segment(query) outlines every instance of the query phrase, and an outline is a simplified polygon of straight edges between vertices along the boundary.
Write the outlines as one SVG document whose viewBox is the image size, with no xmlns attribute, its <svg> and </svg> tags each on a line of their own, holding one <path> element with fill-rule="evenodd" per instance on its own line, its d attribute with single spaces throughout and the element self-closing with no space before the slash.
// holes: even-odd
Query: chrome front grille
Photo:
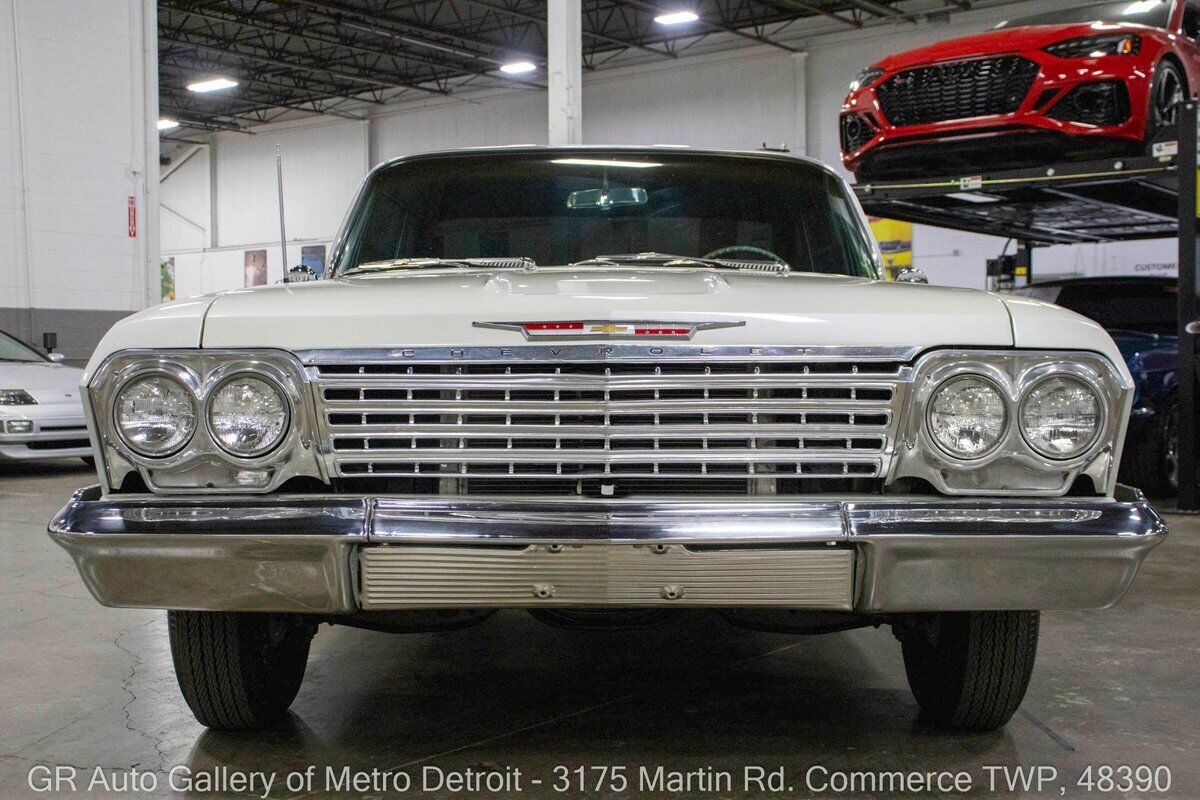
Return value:
<svg viewBox="0 0 1200 800">
<path fill-rule="evenodd" d="M 764 492 L 773 488 L 762 481 L 883 477 L 891 461 L 898 413 L 910 369 L 905 361 L 867 358 L 848 360 L 794 359 L 718 360 L 694 357 L 609 361 L 498 360 L 407 363 L 403 360 L 312 360 L 307 364 L 315 392 L 324 453 L 330 474 L 343 479 L 368 476 L 440 479 L 442 493 L 482 491 L 489 481 L 568 481 L 609 488 L 631 481 L 695 483 L 728 492 L 731 481 L 757 483 Z"/>
</svg>

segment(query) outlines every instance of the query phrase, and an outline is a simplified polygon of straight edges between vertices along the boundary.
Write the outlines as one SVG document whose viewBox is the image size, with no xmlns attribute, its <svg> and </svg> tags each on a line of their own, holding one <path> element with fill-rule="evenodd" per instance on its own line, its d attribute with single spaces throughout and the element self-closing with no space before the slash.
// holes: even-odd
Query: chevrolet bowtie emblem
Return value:
<svg viewBox="0 0 1200 800">
<path fill-rule="evenodd" d="M 605 334 L 610 335 L 627 333 L 629 329 L 628 326 L 611 323 L 603 323 L 605 324 L 593 325 L 590 326 L 589 333 L 596 334 Z"/>
<path fill-rule="evenodd" d="M 745 326 L 746 321 L 714 321 L 692 322 L 585 320 L 562 320 L 558 321 L 531 321 L 525 322 L 475 321 L 473 327 L 521 332 L 527 340 L 549 340 L 575 338 L 641 339 L 660 338 L 690 339 L 699 331 Z"/>
</svg>

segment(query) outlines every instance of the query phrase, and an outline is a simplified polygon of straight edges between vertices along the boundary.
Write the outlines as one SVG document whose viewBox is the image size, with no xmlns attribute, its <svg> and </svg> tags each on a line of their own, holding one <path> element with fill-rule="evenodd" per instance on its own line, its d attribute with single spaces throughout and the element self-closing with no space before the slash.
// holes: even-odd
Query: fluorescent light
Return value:
<svg viewBox="0 0 1200 800">
<path fill-rule="evenodd" d="M 585 158 L 563 158 L 561 159 L 553 159 L 551 163 L 569 165 L 592 166 L 619 168 L 633 168 L 640 169 L 662 167 L 661 163 L 635 161 L 609 160 Z"/>
<path fill-rule="evenodd" d="M 659 15 L 654 18 L 655 22 L 661 25 L 670 26 L 695 22 L 699 19 L 698 15 L 692 11 L 688 10 L 679 10 L 664 13 Z"/>
<path fill-rule="evenodd" d="M 528 61 L 518 61 L 502 64 L 499 70 L 510 75 L 516 75 L 525 74 L 536 70 L 536 65 Z"/>
<path fill-rule="evenodd" d="M 167 118 L 160 118 L 157 122 L 157 129 L 161 131 L 163 130 L 167 130 L 179 127 L 180 123 L 175 120 Z"/>
<path fill-rule="evenodd" d="M 197 81 L 187 84 L 187 89 L 192 92 L 203 93 L 217 91 L 234 87 L 238 85 L 238 81 L 223 77 L 216 77 L 214 78 Z"/>
</svg>

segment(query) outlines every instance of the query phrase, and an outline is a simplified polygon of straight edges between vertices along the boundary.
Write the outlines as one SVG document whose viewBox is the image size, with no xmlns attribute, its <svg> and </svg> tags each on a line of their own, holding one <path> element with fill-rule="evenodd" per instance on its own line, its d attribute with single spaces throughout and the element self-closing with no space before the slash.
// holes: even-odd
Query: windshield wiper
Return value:
<svg viewBox="0 0 1200 800">
<path fill-rule="evenodd" d="M 601 255 L 573 263 L 569 266 L 591 266 L 653 264 L 663 266 L 683 266 L 745 270 L 786 274 L 791 272 L 791 268 L 786 262 L 782 262 L 696 257 L 651 252 L 635 254 Z"/>
<path fill-rule="evenodd" d="M 507 269 L 534 269 L 537 265 L 533 259 L 526 257 L 470 258 L 458 259 L 423 257 L 421 258 L 404 258 L 364 263 L 345 271 L 344 275 L 373 272 L 381 272 L 393 270 L 430 268 L 454 268 L 473 269 L 484 268 Z"/>
</svg>

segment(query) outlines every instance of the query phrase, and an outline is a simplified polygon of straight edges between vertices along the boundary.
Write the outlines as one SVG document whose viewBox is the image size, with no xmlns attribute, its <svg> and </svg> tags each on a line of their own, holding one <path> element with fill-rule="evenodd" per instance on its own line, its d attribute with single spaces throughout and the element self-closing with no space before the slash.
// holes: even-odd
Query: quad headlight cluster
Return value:
<svg viewBox="0 0 1200 800">
<path fill-rule="evenodd" d="M 198 400 L 190 389 L 169 375 L 154 373 L 129 380 L 119 392 L 114 407 L 115 428 L 122 441 L 138 455 L 149 458 L 163 458 L 177 453 L 191 441 L 199 424 Z M 244 458 L 254 458 L 268 454 L 281 442 L 287 431 L 290 417 L 289 404 L 280 387 L 268 379 L 241 373 L 225 380 L 208 394 L 204 417 L 213 439 L 227 454 Z"/>
<path fill-rule="evenodd" d="M 1133 386 L 1131 380 L 1103 355 L 1085 352 L 1071 353 L 1048 351 L 964 351 L 942 350 L 925 355 L 916 364 L 898 450 L 888 479 L 918 478 L 945 494 L 1059 495 L 1071 489 L 1080 477 L 1089 477 L 1096 492 L 1112 491 Z"/>
<path fill-rule="evenodd" d="M 1103 419 L 1102 404 L 1097 391 L 1083 380 L 1062 376 L 1054 376 L 1042 380 L 1025 391 L 1020 403 L 1017 423 L 1023 438 L 1034 451 L 1048 459 L 1065 460 L 1084 454 L 1097 440 Z M 981 458 L 995 451 L 1003 442 L 1010 423 L 1008 407 L 1000 387 L 983 376 L 967 375 L 949 379 L 935 390 L 929 403 L 928 429 L 935 443 L 952 457 L 965 460 Z"/>
<path fill-rule="evenodd" d="M 304 369 L 292 355 L 277 351 L 255 352 L 221 351 L 173 351 L 161 354 L 132 352 L 117 354 L 99 369 L 89 385 L 88 401 L 96 418 L 111 485 L 119 485 L 132 473 L 139 473 L 147 486 L 156 491 L 270 491 L 294 476 L 321 476 L 315 455 L 312 415 L 307 411 Z"/>
</svg>

